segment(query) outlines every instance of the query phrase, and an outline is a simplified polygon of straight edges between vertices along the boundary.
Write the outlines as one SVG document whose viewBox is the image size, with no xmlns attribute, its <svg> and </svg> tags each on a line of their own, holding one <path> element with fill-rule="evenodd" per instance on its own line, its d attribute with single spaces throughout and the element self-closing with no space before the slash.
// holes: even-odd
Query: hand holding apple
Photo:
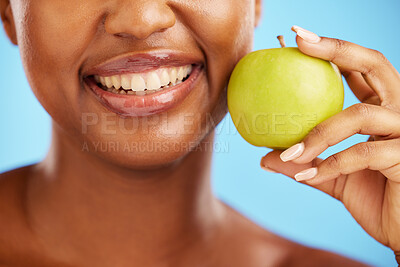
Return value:
<svg viewBox="0 0 400 267">
<path fill-rule="evenodd" d="M 320 123 L 299 143 L 284 151 L 274 150 L 262 158 L 261 165 L 264 169 L 279 172 L 322 191 L 341 201 L 364 230 L 379 242 L 389 247 L 395 252 L 397 260 L 400 264 L 400 92 L 400 74 L 395 68 L 380 52 L 341 40 L 321 37 L 297 26 L 292 29 L 297 32 L 297 43 L 300 51 L 308 55 L 326 60 L 332 61 L 338 66 L 355 96 L 362 102 L 351 106 Z M 370 136 L 368 141 L 356 144 L 323 160 L 317 157 L 328 148 L 358 133 Z"/>
</svg>

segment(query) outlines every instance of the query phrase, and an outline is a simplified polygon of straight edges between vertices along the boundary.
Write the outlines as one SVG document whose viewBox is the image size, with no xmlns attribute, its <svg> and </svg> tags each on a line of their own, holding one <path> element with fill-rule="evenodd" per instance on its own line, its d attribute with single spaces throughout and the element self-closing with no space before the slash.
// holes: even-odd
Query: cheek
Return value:
<svg viewBox="0 0 400 267">
<path fill-rule="evenodd" d="M 96 27 L 90 24 L 97 23 L 100 18 L 94 17 L 99 14 L 98 9 L 89 8 L 94 4 L 89 0 L 82 1 L 74 0 L 65 1 L 43 0 L 34 0 L 30 1 L 25 1 L 25 5 L 22 12 L 17 14 L 19 25 L 16 27 L 20 30 L 18 34 L 19 46 L 23 63 L 27 77 L 34 93 L 46 110 L 53 115 L 52 110 L 56 107 L 65 104 L 65 98 L 70 99 L 77 95 L 77 90 L 71 90 L 79 85 L 79 72 L 80 60 L 93 35 L 96 34 Z"/>
<path fill-rule="evenodd" d="M 57 63 L 61 60 L 69 60 L 72 62 L 83 52 L 79 49 L 84 49 L 90 41 L 97 28 L 92 26 L 99 23 L 102 13 L 98 11 L 102 9 L 101 2 L 93 0 L 87 0 L 83 1 L 75 0 L 62 1 L 48 0 L 32 0 L 27 2 L 25 9 L 25 14 L 18 14 L 26 17 L 22 21 L 23 25 L 20 27 L 23 31 L 20 36 L 24 38 L 24 45 L 30 46 L 38 52 L 38 56 L 42 56 L 53 63 Z M 92 8 L 96 5 L 96 9 Z"/>
<path fill-rule="evenodd" d="M 186 20 L 197 37 L 200 44 L 206 53 L 207 69 L 209 88 L 213 109 L 213 117 L 216 122 L 220 121 L 227 112 L 226 99 L 226 89 L 230 75 L 238 61 L 252 50 L 255 18 L 254 0 L 200 0 L 191 6 L 193 13 L 185 17 Z"/>
<path fill-rule="evenodd" d="M 66 1 L 46 0 L 26 0 L 23 7 L 17 15 L 17 23 L 19 47 L 27 78 L 36 97 L 42 105 L 52 117 L 56 121 L 71 128 L 80 120 L 78 106 L 71 104 L 79 101 L 80 93 L 75 89 L 80 87 L 79 70 L 82 60 L 82 56 L 96 33 L 98 24 L 101 19 L 101 2 L 92 0 L 70 0 Z M 92 9 L 95 3 L 98 8 Z"/>
<path fill-rule="evenodd" d="M 201 0 L 194 3 L 187 4 L 193 12 L 187 14 L 185 19 L 198 39 L 197 41 L 202 45 L 207 57 L 207 72 L 210 85 L 212 91 L 221 93 L 221 89 L 226 87 L 230 74 L 237 63 L 241 58 L 251 51 L 253 46 L 254 19 L 254 0 Z"/>
<path fill-rule="evenodd" d="M 221 59 L 228 60 L 229 64 L 235 63 L 252 49 L 252 45 L 254 26 L 254 5 L 253 0 L 240 0 L 242 1 L 233 0 L 203 1 L 198 2 L 208 2 L 208 4 L 202 4 L 201 9 L 202 9 L 201 16 L 197 15 L 199 19 L 193 26 L 193 30 L 200 36 L 200 41 L 208 48 L 209 56 Z"/>
</svg>

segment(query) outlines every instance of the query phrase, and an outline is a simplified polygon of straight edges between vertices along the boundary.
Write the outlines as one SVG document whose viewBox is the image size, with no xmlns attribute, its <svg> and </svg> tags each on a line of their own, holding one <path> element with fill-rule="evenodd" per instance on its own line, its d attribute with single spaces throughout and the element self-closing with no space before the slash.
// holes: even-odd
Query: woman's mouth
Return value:
<svg viewBox="0 0 400 267">
<path fill-rule="evenodd" d="M 116 60 L 95 68 L 89 74 L 84 76 L 84 80 L 86 85 L 94 94 L 101 104 L 111 111 L 124 116 L 148 116 L 167 111 L 180 103 L 187 97 L 194 87 L 197 80 L 202 72 L 202 65 L 198 61 L 189 58 L 174 56 L 170 54 L 142 54 L 132 57 L 128 57 Z"/>
</svg>

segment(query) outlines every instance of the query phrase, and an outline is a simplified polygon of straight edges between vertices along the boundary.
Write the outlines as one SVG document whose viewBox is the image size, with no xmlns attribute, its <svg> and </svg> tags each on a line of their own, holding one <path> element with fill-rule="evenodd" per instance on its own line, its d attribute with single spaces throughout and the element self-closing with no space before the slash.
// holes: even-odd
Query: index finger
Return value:
<svg viewBox="0 0 400 267">
<path fill-rule="evenodd" d="M 383 105 L 394 105 L 400 108 L 400 91 L 397 89 L 400 88 L 400 75 L 390 62 L 378 51 L 366 48 L 356 44 L 342 40 L 324 37 L 320 37 L 313 33 L 303 29 L 297 26 L 293 26 L 292 30 L 296 32 L 297 36 L 296 40 L 300 51 L 308 55 L 330 61 L 336 64 L 343 71 L 356 71 L 362 74 L 368 84 L 380 98 Z M 352 88 L 352 90 L 357 91 L 359 88 Z M 360 93 L 356 91 L 355 94 Z"/>
</svg>

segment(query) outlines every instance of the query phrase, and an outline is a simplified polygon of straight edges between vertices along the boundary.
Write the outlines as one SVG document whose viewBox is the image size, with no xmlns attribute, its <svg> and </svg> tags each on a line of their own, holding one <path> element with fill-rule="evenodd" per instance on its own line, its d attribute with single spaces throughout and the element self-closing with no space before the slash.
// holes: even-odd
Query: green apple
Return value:
<svg viewBox="0 0 400 267">
<path fill-rule="evenodd" d="M 301 141 L 315 126 L 343 109 L 344 91 L 341 74 L 337 66 L 327 61 L 308 56 L 293 47 L 260 50 L 250 53 L 240 60 L 233 72 L 229 81 L 227 98 L 229 111 L 236 128 L 243 138 L 251 144 L 276 149 L 285 149 Z"/>
</svg>

